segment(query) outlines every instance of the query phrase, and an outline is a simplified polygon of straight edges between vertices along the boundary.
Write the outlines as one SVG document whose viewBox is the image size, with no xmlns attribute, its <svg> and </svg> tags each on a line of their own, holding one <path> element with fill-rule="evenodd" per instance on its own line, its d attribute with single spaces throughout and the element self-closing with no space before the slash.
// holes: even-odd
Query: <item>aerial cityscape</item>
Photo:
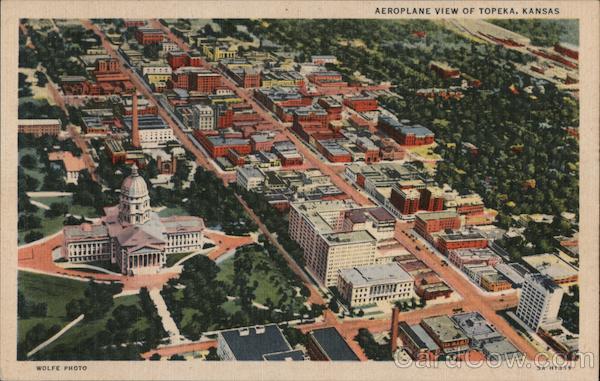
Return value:
<svg viewBox="0 0 600 381">
<path fill-rule="evenodd" d="M 21 19 L 19 24 L 18 121 L 18 361 L 67 360 L 232 361 L 460 361 L 534 359 L 539 353 L 576 361 L 579 352 L 579 23 L 573 19 L 503 19 L 381 20 L 339 19 Z"/>
</svg>

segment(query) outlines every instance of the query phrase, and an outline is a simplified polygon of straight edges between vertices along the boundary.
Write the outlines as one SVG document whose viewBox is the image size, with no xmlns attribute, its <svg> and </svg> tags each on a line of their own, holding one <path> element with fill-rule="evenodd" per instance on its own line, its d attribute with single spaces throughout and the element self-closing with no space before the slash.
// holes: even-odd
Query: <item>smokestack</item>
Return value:
<svg viewBox="0 0 600 381">
<path fill-rule="evenodd" d="M 391 351 L 392 355 L 396 352 L 397 348 L 398 331 L 399 317 L 399 311 L 398 307 L 394 307 L 392 311 L 392 315 L 391 338 L 390 342 L 391 346 Z"/>
<path fill-rule="evenodd" d="M 131 135 L 132 145 L 136 148 L 141 148 L 139 136 L 138 115 L 138 105 L 137 90 L 132 97 L 132 128 Z"/>
</svg>

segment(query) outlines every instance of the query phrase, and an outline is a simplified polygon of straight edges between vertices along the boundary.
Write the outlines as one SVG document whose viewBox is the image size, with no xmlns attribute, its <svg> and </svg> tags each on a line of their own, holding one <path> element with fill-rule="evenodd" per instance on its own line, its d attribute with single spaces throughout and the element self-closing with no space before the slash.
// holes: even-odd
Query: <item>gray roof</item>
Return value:
<svg viewBox="0 0 600 381">
<path fill-rule="evenodd" d="M 439 347 L 432 338 L 421 326 L 417 324 L 413 325 L 408 325 L 405 321 L 401 321 L 399 327 L 399 329 L 407 335 L 413 342 L 416 345 L 420 348 L 426 348 L 431 351 L 439 350 Z"/>
<path fill-rule="evenodd" d="M 337 232 L 333 233 L 323 234 L 323 237 L 327 242 L 330 246 L 342 245 L 346 244 L 366 242 L 371 242 L 375 243 L 376 239 L 366 230 L 359 230 L 361 231 L 341 232 Z"/>
<path fill-rule="evenodd" d="M 64 233 L 66 241 L 72 241 L 94 239 L 99 239 L 108 238 L 108 231 L 106 226 L 98 224 L 83 224 L 79 225 L 69 225 L 64 227 Z"/>
<path fill-rule="evenodd" d="M 503 337 L 495 329 L 490 326 L 483 316 L 482 316 L 477 312 L 469 312 L 467 313 L 463 313 L 452 316 L 452 318 L 465 333 L 470 338 L 478 341 L 485 340 L 493 340 Z"/>
<path fill-rule="evenodd" d="M 359 286 L 364 286 L 374 284 L 403 282 L 406 281 L 412 281 L 413 279 L 410 275 L 399 266 L 396 262 L 367 266 L 355 267 L 351 269 L 346 269 L 340 270 L 340 276 L 348 282 L 353 284 L 354 287 Z"/>
<path fill-rule="evenodd" d="M 422 320 L 422 324 L 427 325 L 437 336 L 441 342 L 450 342 L 458 340 L 467 339 L 467 336 L 458 328 L 456 324 L 451 318 L 446 315 L 442 315 L 440 316 L 426 318 Z"/>
<path fill-rule="evenodd" d="M 521 352 L 511 343 L 507 339 L 490 342 L 483 345 L 483 349 L 486 356 L 490 357 L 490 355 L 495 355 L 500 357 L 498 358 L 503 358 L 509 355 L 521 355 Z"/>
<path fill-rule="evenodd" d="M 235 359 L 239 361 L 262 361 L 265 355 L 275 354 L 292 350 L 289 344 L 276 324 L 270 324 L 263 327 L 265 331 L 261 333 L 261 326 L 235 329 L 219 332 L 234 355 Z M 242 334 L 247 331 L 247 335 Z"/>
<path fill-rule="evenodd" d="M 359 359 L 338 331 L 333 326 L 312 331 L 310 334 L 323 352 L 331 361 L 359 361 Z"/>
</svg>

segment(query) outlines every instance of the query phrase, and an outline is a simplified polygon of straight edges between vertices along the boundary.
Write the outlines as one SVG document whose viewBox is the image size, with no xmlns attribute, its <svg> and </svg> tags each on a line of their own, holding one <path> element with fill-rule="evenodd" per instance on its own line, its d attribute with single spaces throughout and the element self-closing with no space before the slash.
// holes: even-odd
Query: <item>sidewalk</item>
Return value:
<svg viewBox="0 0 600 381">
<path fill-rule="evenodd" d="M 163 299 L 159 289 L 153 289 L 149 291 L 150 297 L 154 303 L 157 309 L 157 311 L 162 320 L 162 324 L 169 337 L 170 343 L 174 345 L 181 344 L 185 343 L 187 341 L 181 334 L 176 324 L 172 318 L 170 313 Z"/>
</svg>

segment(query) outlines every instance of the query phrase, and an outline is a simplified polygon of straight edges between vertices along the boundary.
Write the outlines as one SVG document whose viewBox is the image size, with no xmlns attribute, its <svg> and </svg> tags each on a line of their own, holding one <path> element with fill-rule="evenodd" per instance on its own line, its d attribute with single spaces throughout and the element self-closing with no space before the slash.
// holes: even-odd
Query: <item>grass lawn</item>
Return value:
<svg viewBox="0 0 600 381">
<path fill-rule="evenodd" d="M 94 218 L 99 216 L 95 209 L 91 207 L 72 204 L 72 199 L 69 195 L 64 197 L 42 197 L 32 198 L 32 200 L 37 201 L 49 206 L 54 202 L 61 202 L 69 205 L 69 213 L 80 216 L 82 215 L 89 218 Z M 49 218 L 44 216 L 45 209 L 37 208 L 35 215 L 41 219 L 41 227 L 33 230 L 41 231 L 46 236 L 51 235 L 63 229 L 65 217 L 60 216 Z M 20 230 L 18 233 L 18 244 L 24 244 L 24 237 L 30 230 Z"/>
<path fill-rule="evenodd" d="M 32 148 L 21 148 L 18 150 L 19 164 L 21 159 L 24 155 L 29 154 L 37 159 L 37 167 L 32 169 L 28 169 L 22 166 L 25 174 L 30 176 L 34 178 L 39 181 L 39 186 L 35 189 L 28 189 L 28 191 L 35 191 L 39 190 L 42 185 L 45 174 L 43 165 L 39 162 L 39 156 L 36 150 Z"/>
<path fill-rule="evenodd" d="M 117 263 L 112 264 L 110 260 L 106 260 L 108 261 L 97 261 L 89 262 L 86 264 L 93 266 L 100 267 L 116 273 L 121 273 L 121 271 Z"/>
<path fill-rule="evenodd" d="M 187 252 L 183 253 L 176 253 L 167 255 L 166 266 L 169 267 L 173 266 L 176 263 L 181 259 L 192 253 L 190 252 Z"/>
<path fill-rule="evenodd" d="M 49 206 L 53 203 L 66 203 L 69 207 L 69 213 L 75 215 L 88 217 L 93 218 L 99 217 L 99 215 L 96 210 L 96 209 L 90 206 L 82 206 L 77 204 L 73 204 L 72 197 L 70 196 L 60 196 L 56 197 L 36 197 L 31 199 L 42 203 Z"/>
<path fill-rule="evenodd" d="M 23 319 L 18 319 L 18 340 L 21 341 L 30 328 L 39 323 L 43 323 L 47 330 L 52 325 L 56 324 L 62 327 L 68 323 L 65 307 L 67 303 L 73 299 L 82 298 L 87 283 L 79 281 L 57 277 L 30 273 L 21 271 L 18 275 L 18 290 L 22 292 L 28 302 L 46 303 L 48 308 L 46 317 Z"/>
<path fill-rule="evenodd" d="M 44 236 L 48 236 L 53 234 L 59 231 L 63 228 L 64 224 L 63 223 L 65 218 L 63 216 L 59 216 L 50 218 L 44 217 L 44 210 L 38 208 L 34 214 L 41 219 L 41 227 L 33 230 L 41 231 Z M 30 231 L 28 230 L 19 230 L 18 233 L 18 244 L 25 244 L 24 239 L 25 235 Z"/>
<path fill-rule="evenodd" d="M 175 207 L 168 207 L 160 211 L 158 214 L 161 217 L 169 217 L 175 215 L 179 215 L 186 216 L 190 214 L 186 211 L 186 210 L 179 206 Z"/>
<path fill-rule="evenodd" d="M 105 329 L 106 323 L 112 316 L 112 312 L 118 305 L 138 305 L 141 311 L 139 304 L 140 300 L 138 295 L 129 295 L 114 299 L 114 305 L 112 309 L 105 314 L 103 318 L 93 321 L 84 320 L 73 327 L 57 340 L 41 351 L 50 351 L 59 344 L 64 344 L 70 347 L 76 345 L 93 336 L 98 332 Z M 143 316 L 130 328 L 130 332 L 135 329 L 142 330 L 148 328 L 149 324 L 148 320 Z"/>
<path fill-rule="evenodd" d="M 276 306 L 279 302 L 283 294 L 279 293 L 280 288 L 284 290 L 288 293 L 288 299 L 291 295 L 291 291 L 292 287 L 287 280 L 278 270 L 277 266 L 268 256 L 264 251 L 255 251 L 245 255 L 251 255 L 253 259 L 253 268 L 249 282 L 251 284 L 257 281 L 258 285 L 255 291 L 255 297 L 254 301 L 264 305 L 269 297 Z M 220 269 L 217 279 L 229 284 L 233 283 L 233 280 L 235 275 L 233 265 L 234 259 L 233 257 L 224 261 L 219 265 Z M 304 297 L 295 297 L 295 306 L 300 309 L 304 301 Z"/>
</svg>

